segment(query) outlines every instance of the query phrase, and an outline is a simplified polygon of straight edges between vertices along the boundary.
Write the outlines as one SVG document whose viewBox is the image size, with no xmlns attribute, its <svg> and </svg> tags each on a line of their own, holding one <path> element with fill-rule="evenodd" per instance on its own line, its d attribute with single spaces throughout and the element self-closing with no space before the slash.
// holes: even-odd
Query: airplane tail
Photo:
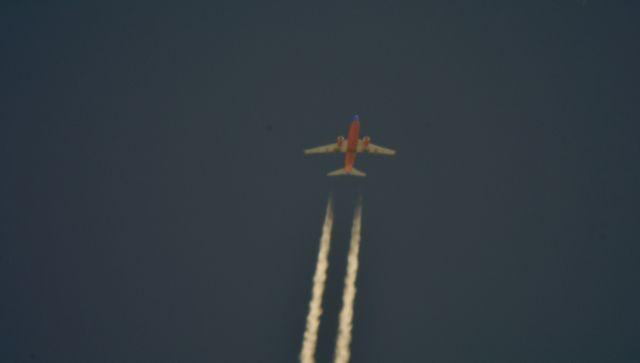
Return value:
<svg viewBox="0 0 640 363">
<path fill-rule="evenodd" d="M 350 175 L 354 176 L 365 177 L 366 175 L 367 174 L 354 168 L 351 169 L 351 171 L 347 171 L 346 169 L 342 168 L 331 172 L 326 175 L 331 176 L 335 176 Z"/>
</svg>

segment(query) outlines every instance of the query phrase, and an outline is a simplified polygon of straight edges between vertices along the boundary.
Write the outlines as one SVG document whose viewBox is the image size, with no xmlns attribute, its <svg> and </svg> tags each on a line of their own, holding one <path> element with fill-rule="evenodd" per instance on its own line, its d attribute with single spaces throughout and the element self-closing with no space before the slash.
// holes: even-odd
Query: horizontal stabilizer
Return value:
<svg viewBox="0 0 640 363">
<path fill-rule="evenodd" d="M 353 168 L 349 171 L 345 170 L 347 169 L 342 168 L 331 172 L 326 175 L 331 176 L 337 176 L 348 175 L 364 177 L 366 176 L 366 173 L 365 173 L 354 168 Z"/>
</svg>

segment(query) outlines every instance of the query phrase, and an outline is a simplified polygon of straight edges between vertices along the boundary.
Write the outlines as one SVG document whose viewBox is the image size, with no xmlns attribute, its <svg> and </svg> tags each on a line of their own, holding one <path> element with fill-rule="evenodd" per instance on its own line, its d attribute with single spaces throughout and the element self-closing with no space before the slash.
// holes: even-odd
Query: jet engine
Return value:
<svg viewBox="0 0 640 363">
<path fill-rule="evenodd" d="M 367 147 L 369 145 L 371 138 L 368 136 L 366 136 L 362 139 L 364 147 Z"/>
<path fill-rule="evenodd" d="M 342 145 L 344 141 L 344 136 L 338 136 L 337 139 L 337 145 L 339 148 L 343 146 Z"/>
</svg>

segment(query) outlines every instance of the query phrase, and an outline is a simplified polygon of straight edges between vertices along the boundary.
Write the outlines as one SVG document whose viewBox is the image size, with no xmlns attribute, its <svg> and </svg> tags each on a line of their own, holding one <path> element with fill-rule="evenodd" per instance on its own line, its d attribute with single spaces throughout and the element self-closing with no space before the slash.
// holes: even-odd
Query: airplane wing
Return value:
<svg viewBox="0 0 640 363">
<path fill-rule="evenodd" d="M 312 154 L 331 153 L 336 153 L 341 151 L 336 142 L 328 145 L 322 146 L 317 147 L 304 150 L 304 154 Z"/>
<path fill-rule="evenodd" d="M 374 154 L 378 154 L 391 156 L 395 155 L 396 151 L 388 148 L 386 148 L 369 143 L 366 147 L 364 151 L 368 153 Z"/>
</svg>

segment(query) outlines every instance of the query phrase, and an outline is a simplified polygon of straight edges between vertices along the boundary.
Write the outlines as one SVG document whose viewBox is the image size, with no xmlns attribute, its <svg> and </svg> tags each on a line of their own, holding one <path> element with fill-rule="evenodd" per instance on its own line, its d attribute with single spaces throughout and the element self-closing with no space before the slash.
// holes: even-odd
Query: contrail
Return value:
<svg viewBox="0 0 640 363">
<path fill-rule="evenodd" d="M 334 358 L 334 363 L 348 363 L 350 356 L 350 345 L 352 336 L 353 314 L 356 291 L 356 280 L 358 268 L 358 259 L 361 237 L 361 224 L 362 204 L 360 199 L 356 208 L 352 227 L 350 247 L 348 258 L 347 272 L 343 294 L 343 304 L 339 319 L 339 325 Z"/>
<path fill-rule="evenodd" d="M 315 354 L 318 337 L 318 332 L 322 310 L 322 301 L 327 273 L 328 263 L 328 256 L 330 248 L 332 226 L 333 224 L 333 209 L 332 196 L 328 201 L 324 223 L 321 236 L 316 268 L 313 280 L 312 296 L 309 305 L 309 311 L 307 317 L 302 348 L 300 355 L 300 361 L 303 363 L 315 363 Z"/>
</svg>

